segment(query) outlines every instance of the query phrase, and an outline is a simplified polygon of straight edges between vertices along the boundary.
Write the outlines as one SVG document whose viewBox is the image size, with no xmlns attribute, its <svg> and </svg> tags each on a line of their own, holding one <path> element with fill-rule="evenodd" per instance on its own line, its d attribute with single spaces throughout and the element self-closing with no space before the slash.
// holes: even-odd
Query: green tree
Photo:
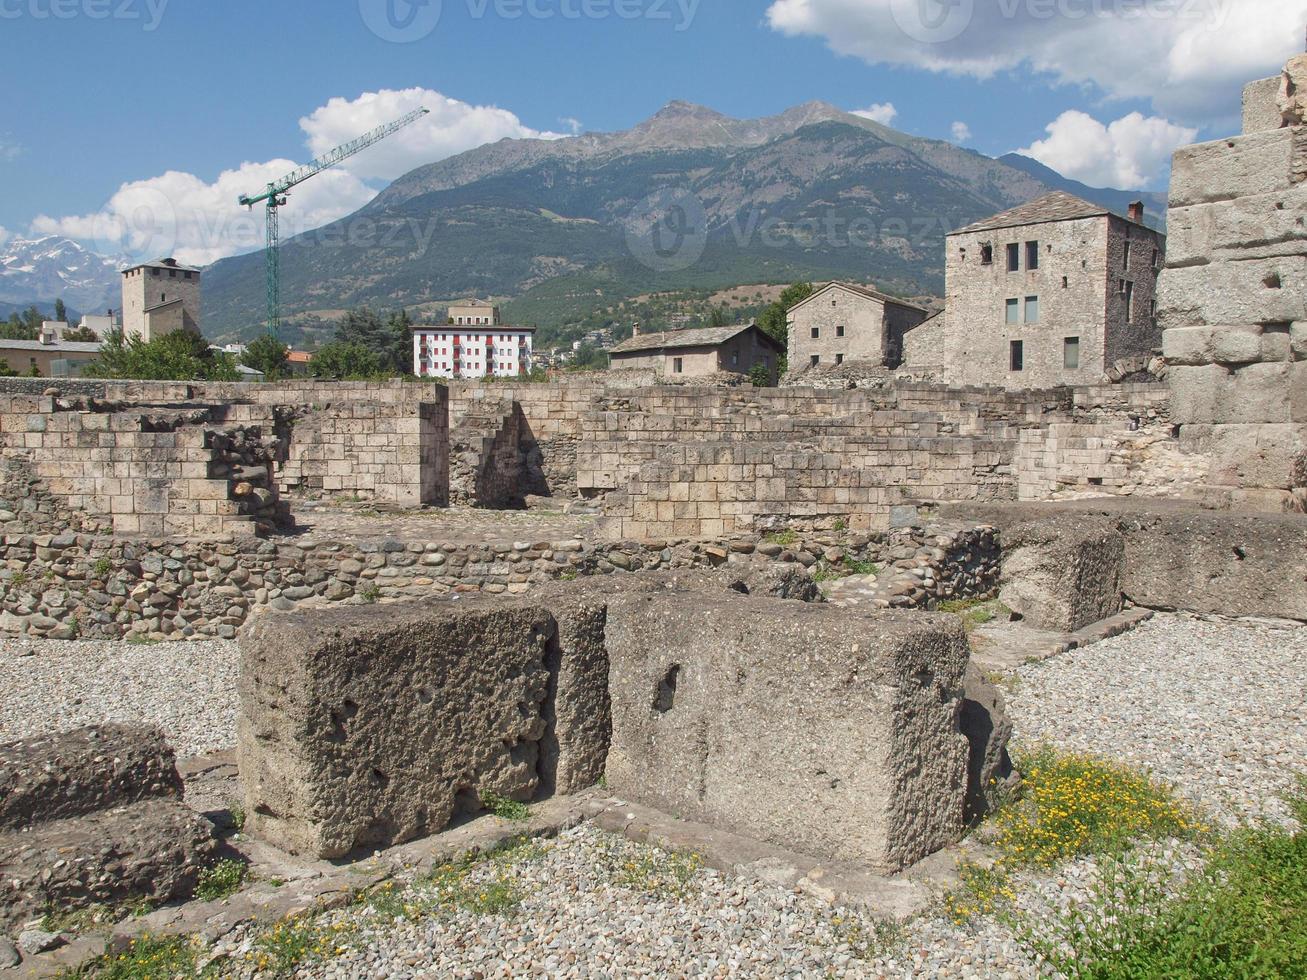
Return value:
<svg viewBox="0 0 1307 980">
<path fill-rule="evenodd" d="M 765 388 L 771 386 L 771 372 L 769 368 L 762 364 L 755 364 L 748 373 L 749 380 L 754 387 L 759 388 Z"/>
<path fill-rule="evenodd" d="M 249 344 L 240 358 L 241 364 L 261 372 L 269 382 L 281 379 L 289 375 L 289 348 L 269 334 L 263 334 Z"/>
<path fill-rule="evenodd" d="M 14 377 L 18 375 L 18 372 L 10 367 L 7 361 L 8 360 L 0 359 L 0 377 Z"/>
<path fill-rule="evenodd" d="M 34 304 L 21 314 L 16 312 L 11 314 L 8 323 L 0 327 L 0 338 L 14 340 L 35 340 L 39 338 L 41 327 L 45 317 Z"/>
<path fill-rule="evenodd" d="M 348 312 L 337 329 L 335 341 L 363 347 L 376 354 L 381 366 L 377 373 L 393 375 L 407 375 L 412 371 L 413 346 L 411 330 L 412 321 L 404 309 L 383 316 L 366 307 Z"/>
<path fill-rule="evenodd" d="M 65 331 L 63 339 L 67 341 L 74 342 L 94 343 L 100 339 L 94 330 L 88 327 L 81 327 L 79 326 Z"/>
<path fill-rule="evenodd" d="M 607 370 L 609 359 L 607 353 L 588 344 L 582 344 L 575 354 L 569 365 L 574 370 Z"/>
<path fill-rule="evenodd" d="M 729 325 L 729 318 L 726 310 L 722 307 L 718 307 L 714 306 L 711 310 L 709 318 L 709 326 L 715 328 L 724 327 Z"/>
<path fill-rule="evenodd" d="M 363 379 L 377 377 L 387 373 L 380 357 L 370 349 L 362 344 L 345 342 L 337 340 L 325 345 L 315 353 L 310 365 L 314 377 L 334 379 Z"/>
<path fill-rule="evenodd" d="M 778 300 L 768 305 L 757 320 L 758 326 L 784 346 L 788 347 L 788 329 L 787 318 L 788 310 L 812 295 L 815 287 L 809 282 L 800 282 L 787 287 L 781 294 Z"/>
<path fill-rule="evenodd" d="M 235 360 L 229 355 L 212 350 L 202 336 L 189 330 L 179 330 L 146 343 L 137 336 L 125 337 L 120 330 L 111 333 L 104 341 L 98 361 L 84 369 L 85 376 L 115 379 L 188 381 L 193 380 L 233 381 L 238 379 Z"/>
<path fill-rule="evenodd" d="M 61 297 L 55 300 L 54 309 L 54 320 L 61 322 L 68 322 L 67 309 Z"/>
</svg>

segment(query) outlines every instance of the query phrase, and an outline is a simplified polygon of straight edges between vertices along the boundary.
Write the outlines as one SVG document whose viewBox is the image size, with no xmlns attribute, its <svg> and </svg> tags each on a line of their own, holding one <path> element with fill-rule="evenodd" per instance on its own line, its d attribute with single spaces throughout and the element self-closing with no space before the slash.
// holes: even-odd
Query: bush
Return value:
<svg viewBox="0 0 1307 980">
<path fill-rule="evenodd" d="M 205 901 L 212 901 L 226 898 L 238 891 L 247 877 L 248 868 L 245 863 L 232 859 L 223 859 L 201 872 L 195 893 L 196 897 Z"/>
<path fill-rule="evenodd" d="M 223 353 L 213 351 L 203 337 L 193 331 L 182 329 L 145 343 L 139 336 L 124 337 L 122 331 L 115 331 L 108 336 L 101 348 L 98 360 L 86 366 L 82 372 L 88 377 L 115 379 L 177 381 L 205 380 L 212 381 L 235 381 L 238 377 L 234 359 Z"/>
</svg>

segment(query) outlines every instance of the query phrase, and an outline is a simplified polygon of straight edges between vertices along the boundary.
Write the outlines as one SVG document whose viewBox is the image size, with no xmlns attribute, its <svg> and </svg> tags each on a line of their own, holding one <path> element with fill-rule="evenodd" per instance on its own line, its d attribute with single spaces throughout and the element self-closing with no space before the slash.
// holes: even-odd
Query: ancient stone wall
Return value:
<svg viewBox="0 0 1307 980">
<path fill-rule="evenodd" d="M 1208 459 L 1204 482 L 1212 491 L 1248 508 L 1276 511 L 1307 509 L 1307 225 L 1307 127 L 1301 117 L 1285 117 L 1275 100 L 1281 86 L 1267 81 L 1250 84 L 1245 93 L 1245 132 L 1242 136 L 1190 146 L 1176 152 L 1171 183 L 1167 267 L 1160 284 L 1159 307 L 1174 421 L 1180 425 L 1181 444 Z"/>
</svg>

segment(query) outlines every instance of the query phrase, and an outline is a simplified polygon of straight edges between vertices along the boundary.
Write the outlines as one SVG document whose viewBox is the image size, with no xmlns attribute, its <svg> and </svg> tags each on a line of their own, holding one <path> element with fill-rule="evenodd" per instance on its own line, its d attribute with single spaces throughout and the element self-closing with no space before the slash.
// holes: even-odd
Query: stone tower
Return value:
<svg viewBox="0 0 1307 980">
<path fill-rule="evenodd" d="M 180 329 L 200 332 L 201 312 L 201 273 L 199 269 L 183 265 L 170 257 L 126 269 L 122 273 L 122 315 L 124 336 L 138 335 L 147 342 Z"/>
<path fill-rule="evenodd" d="M 1243 135 L 1187 147 L 1175 154 L 1169 204 L 1167 264 L 1159 285 L 1159 316 L 1172 396 L 1172 419 L 1180 425 L 1181 445 L 1212 458 L 1208 481 L 1213 497 L 1239 508 L 1276 511 L 1307 511 L 1307 127 L 1304 123 L 1304 101 L 1307 97 L 1307 55 L 1293 59 L 1281 76 L 1252 83 L 1245 89 Z"/>
</svg>

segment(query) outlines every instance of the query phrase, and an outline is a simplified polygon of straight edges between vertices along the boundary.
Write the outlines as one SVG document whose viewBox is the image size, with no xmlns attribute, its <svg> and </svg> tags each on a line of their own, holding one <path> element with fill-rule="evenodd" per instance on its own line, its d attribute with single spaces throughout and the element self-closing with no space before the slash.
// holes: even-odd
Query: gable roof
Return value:
<svg viewBox="0 0 1307 980">
<path fill-rule="evenodd" d="M 924 313 L 928 312 L 924 308 L 881 292 L 873 288 L 843 281 L 832 281 L 817 289 L 808 297 L 787 310 L 788 314 L 814 300 L 832 288 L 839 288 L 863 297 L 887 304 L 891 304 Z"/>
<path fill-rule="evenodd" d="M 1110 216 L 1112 211 L 1063 191 L 1055 191 L 1034 200 L 952 232 L 949 236 L 1035 224 Z"/>
<path fill-rule="evenodd" d="M 644 334 L 630 338 L 616 345 L 607 352 L 611 355 L 656 350 L 719 346 L 750 330 L 756 330 L 777 352 L 783 349 L 780 344 L 753 323 L 723 327 L 691 329 Z"/>
<path fill-rule="evenodd" d="M 121 270 L 121 275 L 142 268 L 157 268 L 163 270 L 168 270 L 197 273 L 201 273 L 202 269 L 180 263 L 172 258 L 161 258 L 156 260 L 137 264 Z"/>
</svg>

